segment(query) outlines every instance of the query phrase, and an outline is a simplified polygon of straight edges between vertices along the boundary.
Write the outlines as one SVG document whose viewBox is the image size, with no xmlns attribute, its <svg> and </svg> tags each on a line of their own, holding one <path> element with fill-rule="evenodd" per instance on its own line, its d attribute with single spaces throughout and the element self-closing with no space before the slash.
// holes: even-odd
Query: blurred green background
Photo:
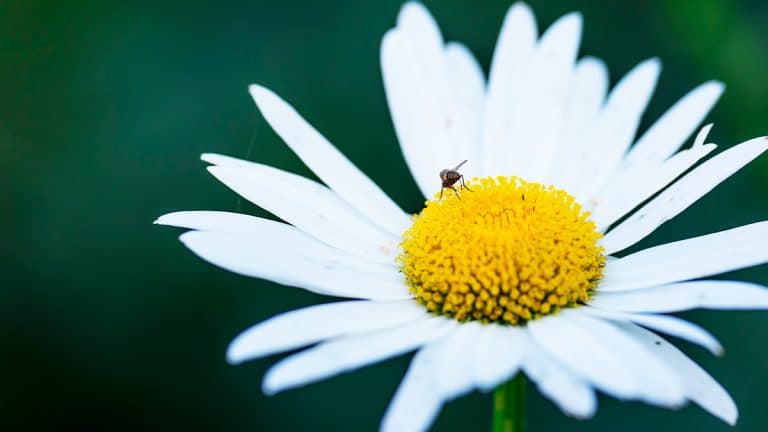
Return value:
<svg viewBox="0 0 768 432">
<path fill-rule="evenodd" d="M 0 279 L 0 424 L 3 430 L 374 430 L 407 366 L 407 355 L 338 378 L 268 398 L 260 392 L 261 377 L 276 356 L 233 368 L 224 362 L 225 346 L 241 330 L 276 313 L 327 300 L 308 293 L 230 274 L 197 259 L 176 241 L 179 231 L 151 225 L 156 216 L 179 209 L 221 209 L 263 214 L 208 176 L 197 156 L 207 150 L 261 161 L 306 176 L 313 176 L 268 127 L 251 102 L 246 87 L 251 82 L 265 83 L 288 100 L 408 211 L 417 211 L 422 201 L 401 157 L 385 103 L 378 62 L 379 39 L 394 23 L 400 1 L 329 1 L 135 2 L 0 0 L 0 227 L 2 275 Z M 659 55 L 665 67 L 643 128 L 688 90 L 709 78 L 725 81 L 728 89 L 709 119 L 717 124 L 709 138 L 725 147 L 768 132 L 768 2 L 753 0 L 610 2 L 533 1 L 540 29 L 567 11 L 582 10 L 586 25 L 581 53 L 606 58 L 613 82 L 641 59 Z M 741 408 L 737 431 L 765 431 L 768 427 L 768 313 L 695 312 L 685 315 L 713 330 L 728 349 L 722 360 L 684 343 L 679 344 L 727 387 Z M 529 431 L 625 431 L 732 430 L 697 407 L 671 411 L 601 397 L 598 415 L 591 421 L 567 419 L 530 387 Z M 768 159 L 765 155 L 643 243 L 650 244 L 710 232 L 768 218 Z M 448 39 L 466 41 L 487 70 L 499 26 L 509 1 L 427 1 Z M 489 430 L 491 396 L 477 393 L 448 404 L 433 429 L 440 431 Z M 768 266 L 723 276 L 768 283 Z"/>
</svg>

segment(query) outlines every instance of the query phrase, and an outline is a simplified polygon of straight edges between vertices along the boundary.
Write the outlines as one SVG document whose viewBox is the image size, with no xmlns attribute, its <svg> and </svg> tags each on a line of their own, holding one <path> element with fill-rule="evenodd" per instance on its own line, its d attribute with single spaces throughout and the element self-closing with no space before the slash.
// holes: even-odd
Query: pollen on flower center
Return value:
<svg viewBox="0 0 768 432">
<path fill-rule="evenodd" d="M 602 247 L 596 243 L 601 236 L 589 216 L 570 194 L 554 187 L 525 181 L 515 177 L 474 179 L 470 184 L 471 191 L 464 188 L 459 196 L 445 194 L 442 200 L 427 201 L 425 209 L 414 218 L 414 223 L 403 235 L 402 246 L 403 252 L 399 257 L 401 268 L 417 300 L 433 313 L 452 317 L 460 321 L 475 320 L 519 325 L 565 307 L 577 306 L 587 301 L 601 276 L 605 260 Z"/>
</svg>

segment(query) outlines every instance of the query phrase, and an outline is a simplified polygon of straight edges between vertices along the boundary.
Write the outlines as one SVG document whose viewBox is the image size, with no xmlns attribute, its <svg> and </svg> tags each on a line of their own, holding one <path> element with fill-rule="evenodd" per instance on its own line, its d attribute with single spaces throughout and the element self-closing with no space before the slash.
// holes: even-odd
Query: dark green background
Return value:
<svg viewBox="0 0 768 432">
<path fill-rule="evenodd" d="M 312 176 L 258 115 L 246 91 L 249 82 L 265 83 L 292 103 L 408 211 L 417 211 L 422 201 L 401 157 L 386 107 L 378 63 L 380 38 L 394 23 L 400 1 L 101 2 L 16 0 L 0 2 L 0 263 L 0 422 L 3 430 L 374 430 L 408 364 L 406 356 L 268 399 L 260 391 L 261 376 L 277 356 L 233 368 L 224 362 L 226 344 L 242 329 L 276 313 L 329 299 L 300 291 L 233 275 L 200 261 L 175 241 L 179 231 L 151 225 L 156 216 L 178 209 L 220 209 L 262 214 L 207 175 L 197 156 L 206 150 L 248 158 Z M 640 60 L 658 54 L 666 66 L 643 127 L 688 90 L 709 78 L 726 81 L 727 92 L 709 119 L 717 123 L 710 138 L 724 147 L 768 132 L 768 2 L 715 0 L 711 1 L 601 2 L 541 1 L 533 4 L 541 28 L 569 10 L 582 10 L 586 21 L 582 52 L 607 59 L 613 82 Z M 768 425 L 768 312 L 697 312 L 686 315 L 710 328 L 727 346 L 727 356 L 718 360 L 697 347 L 680 344 L 729 389 L 741 409 L 738 431 L 764 431 Z M 591 421 L 572 421 L 532 390 L 529 399 L 529 431 L 624 431 L 731 430 L 695 406 L 676 412 L 601 397 L 598 415 Z M 713 231 L 768 218 L 768 156 L 764 156 L 651 237 L 644 245 Z M 452 1 L 428 1 L 447 38 L 467 42 L 486 69 L 508 1 Z M 489 430 L 490 396 L 474 394 L 446 405 L 434 430 Z M 728 275 L 768 284 L 767 266 Z"/>
</svg>

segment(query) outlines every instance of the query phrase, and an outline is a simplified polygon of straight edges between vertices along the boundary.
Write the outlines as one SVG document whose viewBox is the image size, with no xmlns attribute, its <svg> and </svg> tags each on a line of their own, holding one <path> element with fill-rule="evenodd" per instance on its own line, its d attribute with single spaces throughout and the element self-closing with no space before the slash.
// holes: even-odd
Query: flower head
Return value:
<svg viewBox="0 0 768 432">
<path fill-rule="evenodd" d="M 731 309 L 768 309 L 768 290 L 746 282 L 699 279 L 768 261 L 768 221 L 653 247 L 621 257 L 615 255 L 632 246 L 768 149 L 768 139 L 761 137 L 739 144 L 695 166 L 716 148 L 704 142 L 711 126 L 703 127 L 689 148 L 679 151 L 723 92 L 721 83 L 708 82 L 692 90 L 635 140 L 638 125 L 661 69 L 657 59 L 643 61 L 609 90 L 604 62 L 591 57 L 577 58 L 582 18 L 577 14 L 564 15 L 539 37 L 531 9 L 521 2 L 510 7 L 499 37 L 488 80 L 467 48 L 455 42 L 445 43 L 433 19 L 422 5 L 408 2 L 382 43 L 381 58 L 386 94 L 404 157 L 421 191 L 429 201 L 416 216 L 408 215 L 281 98 L 262 86 L 250 86 L 252 97 L 270 125 L 325 184 L 260 164 L 212 154 L 202 155 L 214 176 L 247 199 L 281 218 L 285 223 L 229 212 L 178 212 L 163 216 L 156 222 L 191 229 L 180 238 L 197 256 L 231 271 L 350 300 L 314 306 L 276 316 L 243 332 L 229 346 L 228 361 L 238 363 L 273 353 L 314 345 L 277 363 L 266 375 L 263 389 L 270 394 L 309 383 L 414 350 L 418 351 L 384 418 L 382 429 L 392 432 L 427 429 L 445 402 L 475 389 L 486 391 L 523 372 L 566 414 L 589 418 L 596 410 L 595 389 L 624 400 L 639 400 L 665 407 L 677 407 L 690 400 L 730 424 L 736 422 L 737 408 L 722 386 L 657 332 L 685 339 L 720 354 L 722 347 L 708 331 L 666 313 L 698 308 Z M 440 172 L 466 158 L 466 185 L 440 198 Z"/>
<path fill-rule="evenodd" d="M 401 269 L 416 299 L 433 313 L 452 317 L 460 321 L 477 320 L 484 322 L 521 325 L 530 320 L 557 312 L 561 308 L 587 303 L 601 276 L 605 260 L 602 247 L 597 244 L 601 235 L 578 203 L 567 192 L 516 178 L 498 177 L 476 182 L 469 193 L 439 201 L 430 201 L 403 235 Z"/>
</svg>

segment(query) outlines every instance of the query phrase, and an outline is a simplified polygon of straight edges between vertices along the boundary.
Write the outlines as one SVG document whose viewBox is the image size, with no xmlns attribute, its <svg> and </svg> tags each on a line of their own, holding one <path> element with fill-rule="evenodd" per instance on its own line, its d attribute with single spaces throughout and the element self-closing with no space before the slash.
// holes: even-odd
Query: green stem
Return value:
<svg viewBox="0 0 768 432">
<path fill-rule="evenodd" d="M 519 372 L 515 377 L 497 387 L 494 392 L 494 399 L 493 432 L 521 432 L 524 430 L 525 414 L 525 378 L 523 374 Z"/>
</svg>

